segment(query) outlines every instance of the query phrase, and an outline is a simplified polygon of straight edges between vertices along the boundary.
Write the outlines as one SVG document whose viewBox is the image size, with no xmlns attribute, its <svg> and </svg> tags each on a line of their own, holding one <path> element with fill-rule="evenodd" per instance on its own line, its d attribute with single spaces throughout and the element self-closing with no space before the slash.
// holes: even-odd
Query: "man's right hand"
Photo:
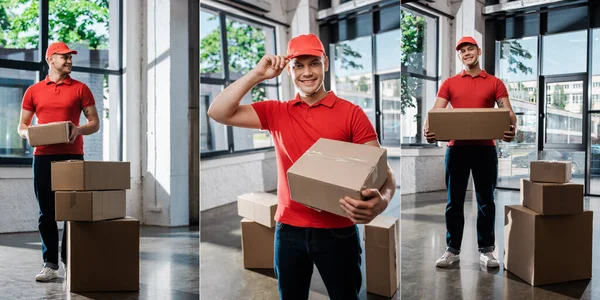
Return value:
<svg viewBox="0 0 600 300">
<path fill-rule="evenodd" d="M 256 66 L 252 71 L 255 75 L 261 78 L 261 81 L 271 79 L 276 77 L 280 75 L 289 61 L 289 60 L 284 57 L 285 56 L 271 55 L 267 55 L 269 54 L 263 56 Z"/>
<path fill-rule="evenodd" d="M 430 129 L 426 128 L 424 130 L 424 136 L 427 140 L 428 143 L 435 143 L 436 141 L 435 133 L 429 132 L 429 130 Z"/>
</svg>

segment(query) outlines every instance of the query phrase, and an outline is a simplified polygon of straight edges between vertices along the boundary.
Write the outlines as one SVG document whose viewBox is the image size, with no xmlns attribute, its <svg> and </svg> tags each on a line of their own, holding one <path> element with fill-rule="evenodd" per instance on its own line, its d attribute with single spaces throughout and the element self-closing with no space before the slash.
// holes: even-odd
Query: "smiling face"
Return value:
<svg viewBox="0 0 600 300">
<path fill-rule="evenodd" d="M 71 73 L 72 65 L 72 55 L 70 54 L 53 54 L 48 60 L 49 65 L 57 71 L 58 73 L 63 74 L 69 74 Z"/>
<path fill-rule="evenodd" d="M 479 62 L 479 58 L 481 54 L 481 50 L 478 46 L 471 44 L 466 43 L 459 48 L 458 53 L 459 58 L 465 66 L 470 67 L 468 68 L 476 66 Z"/>
<path fill-rule="evenodd" d="M 320 91 L 323 87 L 324 75 L 328 70 L 328 58 L 325 56 L 321 57 L 305 55 L 297 57 L 291 60 L 288 65 L 288 72 L 292 78 L 295 86 L 303 97 L 310 96 Z"/>
</svg>

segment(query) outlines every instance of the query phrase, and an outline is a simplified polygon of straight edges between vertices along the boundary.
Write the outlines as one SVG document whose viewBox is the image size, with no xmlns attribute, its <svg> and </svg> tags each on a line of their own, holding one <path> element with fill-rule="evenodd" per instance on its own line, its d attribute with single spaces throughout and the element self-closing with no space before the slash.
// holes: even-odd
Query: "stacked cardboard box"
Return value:
<svg viewBox="0 0 600 300">
<path fill-rule="evenodd" d="M 240 224 L 242 233 L 242 242 L 243 262 L 244 268 L 249 269 L 256 268 L 260 269 L 264 268 L 268 269 L 274 267 L 274 238 L 275 222 L 274 218 L 278 203 L 277 196 L 272 194 L 259 192 L 260 193 L 250 193 L 238 196 L 238 215 L 243 217 Z"/>
<path fill-rule="evenodd" d="M 52 190 L 56 191 L 55 196 L 56 221 L 67 221 L 67 286 L 71 292 L 128 291 L 139 291 L 139 221 L 130 217 L 126 217 L 126 205 L 125 190 L 130 188 L 130 164 L 125 162 L 84 161 L 72 160 L 52 163 Z"/>
<path fill-rule="evenodd" d="M 392 297 L 396 292 L 400 284 L 400 268 L 399 219 L 396 217 L 381 215 L 373 219 L 370 223 L 365 225 L 365 231 L 364 235 L 365 245 L 365 255 L 367 287 L 368 292 L 388 297 Z"/>
<path fill-rule="evenodd" d="M 534 286 L 592 278 L 592 245 L 593 215 L 591 211 L 583 211 L 583 184 L 568 183 L 571 179 L 571 162 L 532 161 L 530 167 L 530 180 L 523 179 L 521 183 L 521 205 L 505 206 L 505 243 L 504 268 Z"/>
</svg>

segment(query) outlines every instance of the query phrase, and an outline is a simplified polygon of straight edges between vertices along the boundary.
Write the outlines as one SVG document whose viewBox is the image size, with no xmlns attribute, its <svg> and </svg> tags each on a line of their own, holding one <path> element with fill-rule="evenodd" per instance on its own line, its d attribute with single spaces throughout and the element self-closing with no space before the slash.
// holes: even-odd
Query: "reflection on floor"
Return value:
<svg viewBox="0 0 600 300">
<path fill-rule="evenodd" d="M 258 299 L 262 300 L 279 299 L 277 287 L 277 281 L 272 270 L 265 271 L 247 270 L 242 267 L 240 218 L 237 214 L 237 203 L 233 203 L 203 212 L 201 212 L 201 299 Z M 328 299 L 326 289 L 315 267 L 313 274 L 309 299 Z M 398 189 L 395 195 L 384 214 L 398 217 L 400 212 L 400 193 Z M 361 299 L 373 300 L 386 298 L 366 293 L 364 271 L 364 262 L 363 266 L 363 281 L 361 293 Z M 361 237 L 363 236 L 364 226 L 359 226 Z M 400 294 L 396 293 L 392 299 L 400 299 Z"/>
<path fill-rule="evenodd" d="M 503 269 L 490 269 L 480 266 L 476 238 L 476 203 L 472 193 L 468 192 L 465 207 L 465 225 L 460 264 L 449 269 L 440 269 L 435 267 L 435 261 L 443 254 L 445 246 L 445 217 L 446 192 L 425 193 L 402 196 L 401 230 L 402 236 L 402 299 L 578 299 L 600 299 L 600 227 L 600 198 L 585 198 L 585 209 L 594 210 L 594 234 L 593 279 L 539 287 L 534 288 Z M 496 244 L 499 261 L 503 261 L 504 206 L 519 204 L 519 192 L 498 189 L 496 201 Z M 561 254 L 556 252 L 556 258 L 560 260 Z"/>
<path fill-rule="evenodd" d="M 38 233 L 0 234 L 0 299 L 113 299 L 199 299 L 199 235 L 198 226 L 173 228 L 141 226 L 140 253 L 140 291 L 135 293 L 70 293 L 66 292 L 63 269 L 59 270 L 60 279 L 47 283 L 35 282 L 35 275 L 42 269 L 41 246 Z"/>
</svg>

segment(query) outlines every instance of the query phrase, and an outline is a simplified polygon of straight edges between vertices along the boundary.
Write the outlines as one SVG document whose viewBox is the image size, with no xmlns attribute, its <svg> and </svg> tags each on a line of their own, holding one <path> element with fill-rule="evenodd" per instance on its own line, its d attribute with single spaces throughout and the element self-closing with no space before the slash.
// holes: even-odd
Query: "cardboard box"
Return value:
<svg viewBox="0 0 600 300">
<path fill-rule="evenodd" d="M 363 199 L 361 191 L 366 188 L 380 188 L 387 179 L 387 154 L 386 149 L 377 147 L 331 140 L 321 138 L 311 148 L 291 166 L 287 173 L 291 199 L 308 206 L 346 217 L 348 216 L 340 207 L 339 200 L 346 196 L 356 199 Z"/>
<path fill-rule="evenodd" d="M 67 284 L 70 292 L 139 291 L 139 266 L 140 224 L 138 220 L 128 217 L 123 219 L 93 222 L 67 222 L 68 229 L 67 234 L 68 241 L 67 256 Z"/>
<path fill-rule="evenodd" d="M 543 216 L 521 205 L 505 206 L 505 228 L 504 233 L 505 239 L 504 268 L 533 286 L 587 279 L 592 277 L 592 250 L 593 214 L 590 210 L 580 214 L 553 216 Z"/>
<path fill-rule="evenodd" d="M 400 257 L 399 232 L 400 230 L 398 218 L 389 216 L 380 215 L 369 223 L 365 225 L 365 231 L 364 235 L 365 241 L 365 254 L 367 289 L 368 292 L 388 297 L 392 297 L 400 285 Z"/>
<path fill-rule="evenodd" d="M 118 190 L 116 191 L 101 191 L 79 192 L 67 192 L 59 191 L 55 193 L 55 209 L 56 221 L 96 221 L 120 218 L 126 217 L 126 194 L 125 190 Z"/>
<path fill-rule="evenodd" d="M 534 182 L 525 179 L 521 179 L 521 204 L 530 209 L 542 215 L 560 215 L 579 214 L 584 212 L 584 186 L 581 184 L 570 183 L 562 184 L 550 183 Z"/>
<path fill-rule="evenodd" d="M 70 160 L 68 161 L 52 162 L 51 167 L 52 191 L 85 191 L 108 190 L 124 190 L 130 188 L 130 162 L 93 161 Z"/>
<path fill-rule="evenodd" d="M 238 215 L 273 229 L 276 223 L 274 219 L 277 207 L 278 201 L 277 195 L 259 192 L 260 193 L 249 193 L 238 196 Z"/>
<path fill-rule="evenodd" d="M 530 179 L 535 182 L 568 183 L 572 178 L 572 161 L 530 161 Z"/>
<path fill-rule="evenodd" d="M 60 144 L 69 142 L 70 128 L 68 122 L 57 122 L 53 123 L 32 125 L 28 127 L 28 139 L 30 146 L 34 147 L 42 145 Z"/>
<path fill-rule="evenodd" d="M 428 121 L 429 131 L 435 133 L 437 141 L 462 140 L 481 140 L 502 139 L 504 135 L 504 131 L 510 130 L 510 111 L 505 108 L 453 108 L 451 109 L 433 109 L 428 114 Z"/>
<path fill-rule="evenodd" d="M 240 222 L 242 234 L 242 244 L 243 262 L 244 268 L 249 269 L 255 268 L 260 269 L 264 268 L 269 269 L 274 268 L 274 237 L 275 229 L 273 228 L 266 227 L 260 224 L 244 218 Z"/>
</svg>

